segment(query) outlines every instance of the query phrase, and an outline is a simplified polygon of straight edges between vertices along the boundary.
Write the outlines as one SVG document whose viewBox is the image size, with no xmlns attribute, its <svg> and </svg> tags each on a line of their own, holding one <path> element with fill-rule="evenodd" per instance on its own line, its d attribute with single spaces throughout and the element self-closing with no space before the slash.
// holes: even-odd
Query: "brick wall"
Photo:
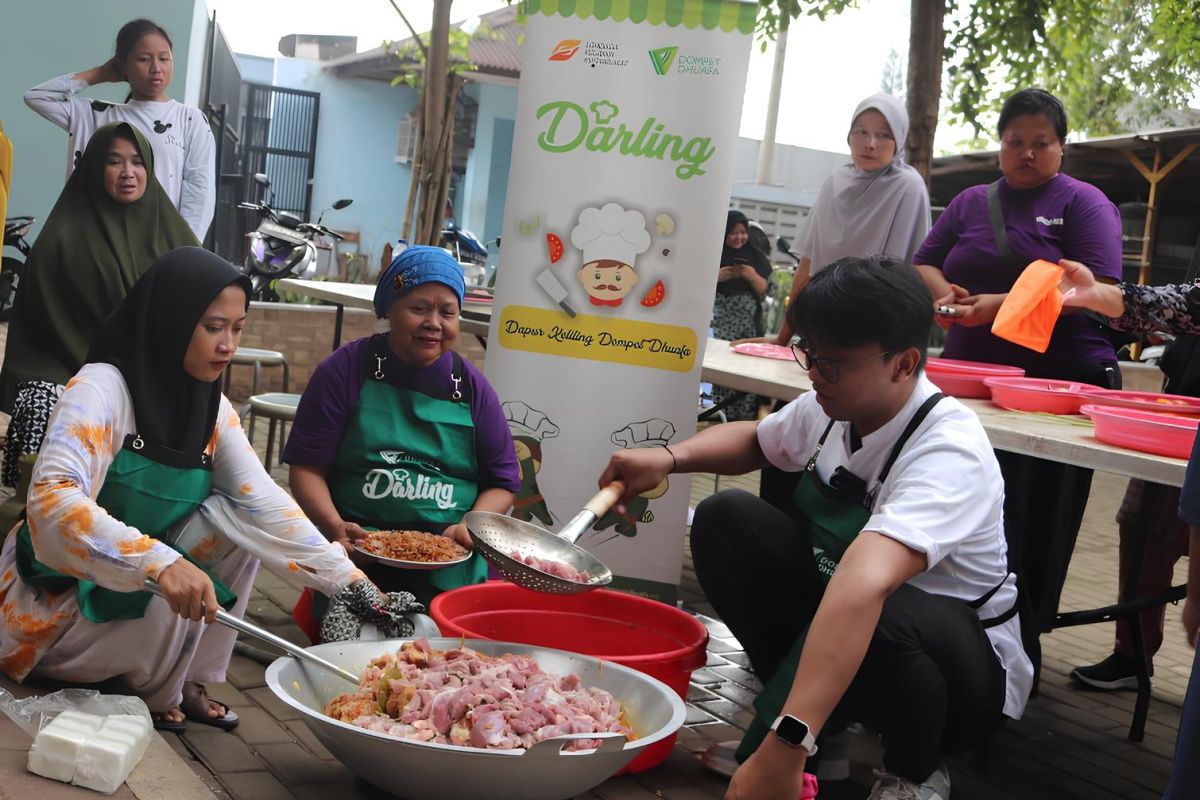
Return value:
<svg viewBox="0 0 1200 800">
<path fill-rule="evenodd" d="M 336 308 L 330 306 L 252 302 L 240 346 L 281 351 L 288 361 L 290 373 L 288 391 L 302 393 L 317 365 L 331 352 Z M 342 337 L 343 343 L 387 329 L 386 321 L 376 320 L 373 313 L 360 309 L 346 308 L 344 317 Z M 232 382 L 228 394 L 234 402 L 241 402 L 250 395 L 253 366 L 237 365 L 232 368 Z M 462 336 L 455 348 L 479 368 L 483 366 L 483 349 L 473 336 Z M 277 367 L 264 367 L 261 371 L 258 392 L 281 391 L 282 370 Z"/>
</svg>

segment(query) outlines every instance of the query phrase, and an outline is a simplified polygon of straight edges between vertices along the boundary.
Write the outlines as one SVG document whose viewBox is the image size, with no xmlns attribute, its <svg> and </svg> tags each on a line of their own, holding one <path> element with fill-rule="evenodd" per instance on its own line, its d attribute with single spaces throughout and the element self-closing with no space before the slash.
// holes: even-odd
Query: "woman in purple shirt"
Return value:
<svg viewBox="0 0 1200 800">
<path fill-rule="evenodd" d="M 1041 89 L 1024 89 L 1007 98 L 999 118 L 1000 166 L 1003 176 L 993 184 L 971 187 L 953 199 L 913 258 L 929 289 L 942 324 L 948 325 L 944 357 L 1019 366 L 1030 376 L 1077 381 L 1120 389 L 1121 377 L 1114 348 L 1097 322 L 1082 313 L 1064 314 L 1057 322 L 1047 351 L 1041 354 L 992 335 L 991 324 L 1006 294 L 1027 264 L 1040 258 L 1055 263 L 1064 258 L 1090 264 L 1098 280 L 1113 284 L 1121 278 L 1121 228 L 1118 210 L 1098 188 L 1060 173 L 1067 130 L 1066 112 L 1059 100 Z M 1000 451 L 996 452 L 1005 478 L 1005 518 L 1012 562 L 1022 583 L 1024 643 L 1036 667 L 1039 663 L 1038 632 L 1050 629 L 1090 488 L 1092 471 Z"/>
<path fill-rule="evenodd" d="M 360 339 L 339 348 L 319 365 L 301 399 L 283 459 L 290 465 L 289 485 L 298 504 L 325 536 L 353 551 L 353 542 L 366 536 L 367 529 L 406 529 L 445 534 L 469 549 L 472 542 L 461 519 L 470 509 L 506 513 L 521 482 L 513 441 L 497 396 L 482 374 L 451 349 L 459 334 L 459 313 L 465 287 L 461 268 L 444 249 L 416 245 L 401 252 L 380 277 L 374 300 L 376 315 L 389 321 L 390 332 Z M 428 572 L 382 569 L 377 577 L 392 587 L 409 590 L 425 603 L 437 592 L 486 579 L 486 565 L 478 554 L 464 564 Z"/>
</svg>

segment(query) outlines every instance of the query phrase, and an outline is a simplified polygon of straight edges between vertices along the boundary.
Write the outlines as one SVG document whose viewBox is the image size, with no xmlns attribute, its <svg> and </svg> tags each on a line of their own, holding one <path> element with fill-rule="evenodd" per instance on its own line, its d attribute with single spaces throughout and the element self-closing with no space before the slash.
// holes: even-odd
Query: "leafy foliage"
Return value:
<svg viewBox="0 0 1200 800">
<path fill-rule="evenodd" d="M 385 41 L 384 45 L 389 51 L 393 52 L 406 67 L 404 73 L 392 79 L 392 86 L 404 84 L 419 91 L 429 42 L 430 32 L 421 35 L 419 44 L 411 38 L 401 42 Z M 474 70 L 477 66 L 470 60 L 469 47 L 473 39 L 495 39 L 500 35 L 484 22 L 473 32 L 464 31 L 461 27 L 452 27 L 449 34 L 449 70 L 452 75 L 460 75 Z"/>
</svg>

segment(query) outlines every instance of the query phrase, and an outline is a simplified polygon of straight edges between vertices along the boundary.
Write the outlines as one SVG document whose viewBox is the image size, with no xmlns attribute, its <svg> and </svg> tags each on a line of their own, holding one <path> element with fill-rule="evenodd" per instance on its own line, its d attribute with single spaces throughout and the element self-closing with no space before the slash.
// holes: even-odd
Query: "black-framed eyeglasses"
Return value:
<svg viewBox="0 0 1200 800">
<path fill-rule="evenodd" d="M 815 368 L 826 381 L 831 384 L 836 384 L 840 379 L 843 369 L 850 368 L 881 358 L 891 355 L 893 351 L 888 351 L 859 359 L 838 359 L 813 356 L 810 351 L 810 346 L 807 340 L 797 337 L 790 344 L 791 351 L 797 363 L 804 369 L 811 372 Z"/>
</svg>

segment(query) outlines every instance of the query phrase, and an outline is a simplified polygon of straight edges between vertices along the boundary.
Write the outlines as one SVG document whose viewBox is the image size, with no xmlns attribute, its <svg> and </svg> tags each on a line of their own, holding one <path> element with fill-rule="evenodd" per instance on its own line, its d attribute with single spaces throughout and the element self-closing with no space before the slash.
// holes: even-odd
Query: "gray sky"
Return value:
<svg viewBox="0 0 1200 800">
<path fill-rule="evenodd" d="M 777 138 L 782 143 L 846 152 L 845 138 L 851 113 L 859 100 L 879 90 L 886 63 L 893 49 L 902 55 L 907 52 L 909 0 L 860 0 L 859 7 L 822 22 L 808 16 L 793 22 L 790 32 Z M 358 50 L 374 49 L 385 39 L 402 39 L 408 34 L 388 0 L 241 0 L 206 0 L 235 51 L 266 56 L 277 55 L 278 38 L 291 33 L 313 33 L 358 36 Z M 773 45 L 764 54 L 756 41 L 753 47 L 742 110 L 741 133 L 746 137 L 761 138 L 773 59 Z M 451 17 L 457 21 L 501 8 L 505 0 L 455 0 Z M 432 0 L 396 0 L 418 30 L 427 30 L 430 23 Z M 962 137 L 961 132 L 946 130 L 944 125 L 939 127 L 938 145 L 945 146 Z"/>
</svg>

